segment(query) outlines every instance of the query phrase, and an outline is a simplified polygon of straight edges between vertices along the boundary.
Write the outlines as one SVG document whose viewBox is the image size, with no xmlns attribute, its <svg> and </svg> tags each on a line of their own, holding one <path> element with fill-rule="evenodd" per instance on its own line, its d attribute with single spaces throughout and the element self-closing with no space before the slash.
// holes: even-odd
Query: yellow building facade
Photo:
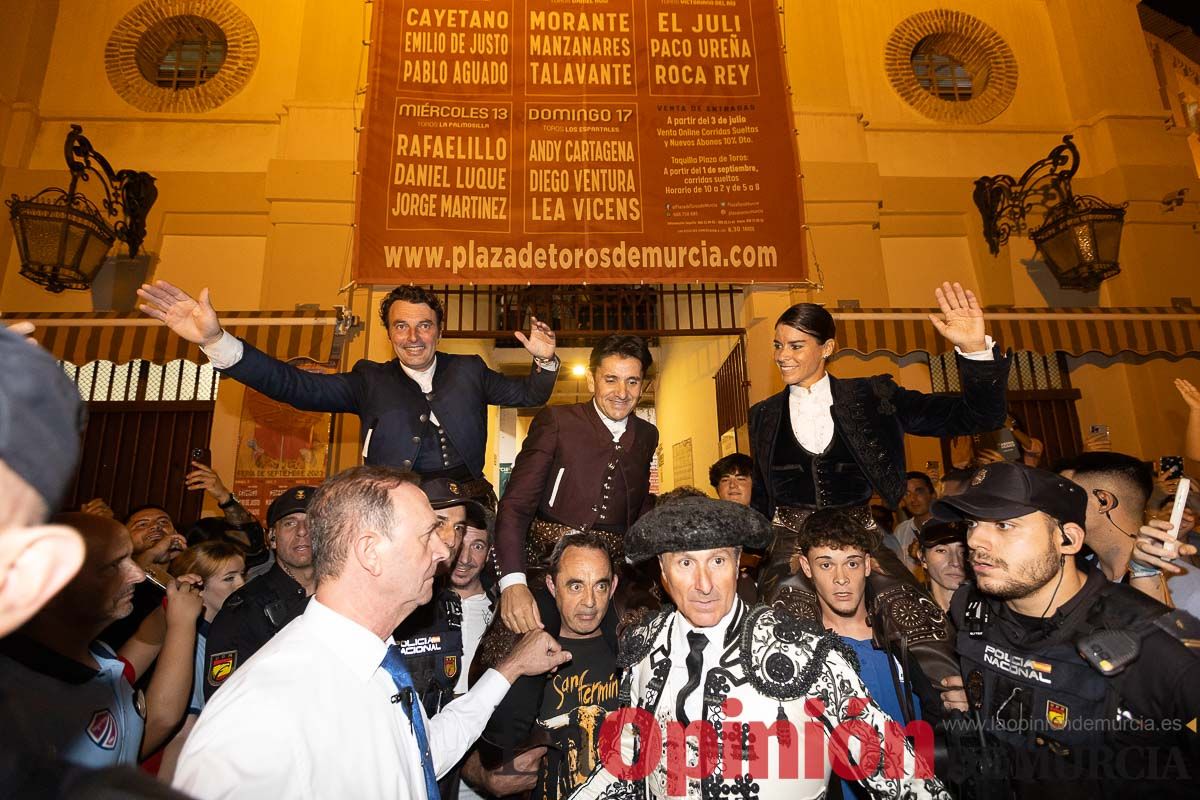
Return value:
<svg viewBox="0 0 1200 800">
<path fill-rule="evenodd" d="M 1200 65 L 1182 39 L 1164 40 L 1162 22 L 1131 0 L 784 0 L 780 6 L 814 286 L 751 286 L 737 302 L 738 326 L 744 329 L 751 403 L 782 388 L 770 356 L 774 318 L 797 299 L 874 309 L 929 307 L 942 279 L 975 287 L 986 305 L 1013 307 L 1163 307 L 1200 300 L 1200 121 Z M 114 166 L 153 173 L 160 195 L 150 215 L 143 264 L 117 268 L 92 290 L 52 294 L 18 275 L 19 259 L 10 227 L 0 225 L 0 311 L 82 312 L 129 306 L 129 285 L 143 274 L 195 290 L 208 285 L 218 310 L 348 306 L 367 323 L 344 357 L 388 359 L 391 350 L 372 312 L 385 288 L 350 288 L 357 146 L 372 5 L 343 0 L 8 0 L 13 9 L 0 32 L 0 194 L 25 196 L 66 181 L 61 147 L 70 123 L 78 123 Z M 1027 236 L 1014 236 L 998 257 L 990 255 L 972 195 L 975 178 L 1002 173 L 1017 176 L 1067 135 L 1072 134 L 1083 158 L 1075 190 L 1128 206 L 1121 246 L 1121 273 L 1090 294 L 1057 289 Z M 1180 451 L 1185 409 L 1170 383 L 1176 375 L 1200 383 L 1200 360 L 1097 354 L 1070 360 L 1070 383 L 1080 391 L 1079 423 L 1110 425 L 1114 448 L 1151 458 Z M 659 460 L 663 489 L 681 482 L 676 445 L 689 441 L 693 483 L 704 485 L 708 465 L 721 454 L 712 378 L 738 337 L 662 337 L 654 396 L 663 445 Z M 141 85 L 134 42 L 158 20 L 182 13 L 219 24 L 231 41 L 221 84 L 207 96 L 185 102 Z M 933 104 L 913 88 L 913 48 L 934 42 L 965 66 L 976 94 L 969 102 Z M 931 389 L 930 367 L 920 358 L 845 355 L 832 368 L 843 377 L 891 371 L 906 387 Z M 216 406 L 211 445 L 217 470 L 231 474 L 243 391 L 225 380 Z M 339 426 L 336 463 L 342 467 L 357 461 L 357 424 Z M 909 461 L 915 467 L 942 458 L 938 442 L 910 440 Z M 500 359 L 490 341 L 446 339 L 445 348 Z M 494 412 L 489 473 L 497 479 L 500 418 Z"/>
</svg>

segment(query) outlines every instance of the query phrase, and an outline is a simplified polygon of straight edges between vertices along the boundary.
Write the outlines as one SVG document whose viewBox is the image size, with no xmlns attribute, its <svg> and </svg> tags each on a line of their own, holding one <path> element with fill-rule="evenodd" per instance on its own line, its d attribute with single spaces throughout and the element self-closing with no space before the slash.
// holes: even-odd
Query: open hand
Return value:
<svg viewBox="0 0 1200 800">
<path fill-rule="evenodd" d="M 1175 379 L 1174 384 L 1177 389 L 1192 413 L 1200 413 L 1200 391 L 1190 382 L 1184 379 Z"/>
<path fill-rule="evenodd" d="M 549 359 L 553 357 L 556 346 L 556 336 L 554 332 L 548 325 L 532 316 L 529 336 L 519 331 L 514 332 L 515 337 L 535 358 Z"/>
<path fill-rule="evenodd" d="M 144 283 L 137 293 L 144 302 L 138 308 L 147 315 L 164 323 L 171 330 L 183 339 L 201 346 L 213 344 L 220 338 L 222 331 L 220 321 L 210 301 L 208 288 L 202 289 L 198 299 L 192 297 L 182 290 L 165 281 L 159 280 L 152 285 Z"/>
<path fill-rule="evenodd" d="M 966 290 L 958 283 L 943 282 L 942 287 L 936 289 L 935 294 L 942 313 L 941 317 L 934 314 L 929 315 L 929 319 L 939 334 L 965 353 L 979 352 L 987 349 L 985 334 L 984 314 L 976 295 L 970 290 Z"/>
</svg>

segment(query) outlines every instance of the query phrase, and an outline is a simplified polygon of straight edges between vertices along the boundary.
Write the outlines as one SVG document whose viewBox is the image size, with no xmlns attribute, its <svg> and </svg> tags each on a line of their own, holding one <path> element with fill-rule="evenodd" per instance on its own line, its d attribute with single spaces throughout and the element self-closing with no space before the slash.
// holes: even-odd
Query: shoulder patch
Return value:
<svg viewBox="0 0 1200 800">
<path fill-rule="evenodd" d="M 206 673 L 206 680 L 210 686 L 216 687 L 222 684 L 236 668 L 237 658 L 237 650 L 231 650 L 213 654 L 209 658 Z"/>
<path fill-rule="evenodd" d="M 115 749 L 120 736 L 119 726 L 115 717 L 108 708 L 95 711 L 92 715 L 86 727 L 86 733 L 90 741 L 101 749 L 106 751 Z"/>
<path fill-rule="evenodd" d="M 659 610 L 641 609 L 628 613 L 622 623 L 623 628 L 619 637 L 619 648 L 616 667 L 623 670 L 636 664 L 648 655 L 658 635 L 675 609 L 672 606 Z"/>
<path fill-rule="evenodd" d="M 753 686 L 764 695 L 779 701 L 790 701 L 805 696 L 825 666 L 826 658 L 831 650 L 839 651 L 857 673 L 859 666 L 855 654 L 835 633 L 818 630 L 815 625 L 776 607 L 756 606 L 751 612 L 742 633 L 741 652 L 742 665 Z"/>
</svg>

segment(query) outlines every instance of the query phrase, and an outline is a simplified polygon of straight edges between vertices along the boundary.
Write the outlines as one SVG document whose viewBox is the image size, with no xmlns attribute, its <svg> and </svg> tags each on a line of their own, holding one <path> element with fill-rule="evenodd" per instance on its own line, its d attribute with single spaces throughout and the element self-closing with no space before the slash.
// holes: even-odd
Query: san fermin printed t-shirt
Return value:
<svg viewBox="0 0 1200 800">
<path fill-rule="evenodd" d="M 532 800 L 563 800 L 586 779 L 596 765 L 600 730 L 606 714 L 617 707 L 618 679 L 616 672 L 616 655 L 602 636 L 586 639 L 560 639 L 561 646 L 572 653 L 572 659 L 546 681 L 538 722 L 547 728 L 553 743 L 542 762 Z"/>
</svg>

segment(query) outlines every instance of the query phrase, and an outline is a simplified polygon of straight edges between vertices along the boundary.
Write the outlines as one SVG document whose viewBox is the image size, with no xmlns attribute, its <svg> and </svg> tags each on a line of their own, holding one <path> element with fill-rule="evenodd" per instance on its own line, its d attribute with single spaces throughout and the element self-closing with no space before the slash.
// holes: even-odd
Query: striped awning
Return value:
<svg viewBox="0 0 1200 800">
<path fill-rule="evenodd" d="M 1 319 L 5 325 L 27 320 L 35 325 L 34 338 L 59 359 L 78 365 L 104 360 L 122 364 L 139 358 L 163 365 L 178 358 L 199 363 L 206 361 L 198 347 L 173 334 L 161 323 L 139 312 L 6 312 Z M 282 361 L 302 355 L 322 363 L 330 358 L 339 311 L 333 310 L 293 310 L 289 311 L 221 311 L 221 319 L 225 330 Z"/>
<path fill-rule="evenodd" d="M 1183 356 L 1200 354 L 1200 308 L 1118 307 L 1057 309 L 1035 308 L 1009 308 L 986 311 L 988 332 L 1002 348 L 1043 353 L 1058 351 L 1077 356 L 1089 353 Z M 838 326 L 837 339 L 840 348 L 866 355 L 882 352 L 904 355 L 916 352 L 941 353 L 948 346 L 927 319 L 932 309 L 869 308 L 832 310 Z"/>
</svg>

